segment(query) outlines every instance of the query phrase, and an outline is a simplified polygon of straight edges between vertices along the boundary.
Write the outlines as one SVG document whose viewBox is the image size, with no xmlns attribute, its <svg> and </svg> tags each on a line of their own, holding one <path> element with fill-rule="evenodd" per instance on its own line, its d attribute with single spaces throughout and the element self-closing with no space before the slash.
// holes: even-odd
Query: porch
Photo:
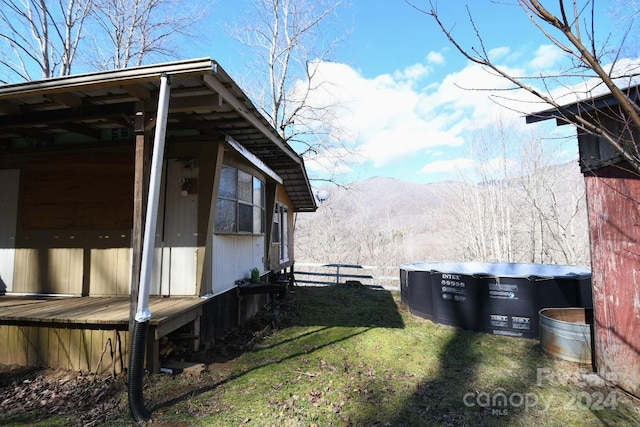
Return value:
<svg viewBox="0 0 640 427">
<path fill-rule="evenodd" d="M 45 366 L 102 373 L 109 372 L 120 373 L 128 366 L 130 341 L 129 324 L 130 302 L 128 296 L 108 297 L 56 297 L 14 296 L 0 296 L 0 344 L 0 363 L 33 366 Z M 195 348 L 199 345 L 200 327 L 200 317 L 206 300 L 196 297 L 151 297 L 149 304 L 152 317 L 149 323 L 146 358 L 146 368 L 155 373 L 160 369 L 160 354 L 159 343 L 161 338 L 188 324 Z"/>
</svg>

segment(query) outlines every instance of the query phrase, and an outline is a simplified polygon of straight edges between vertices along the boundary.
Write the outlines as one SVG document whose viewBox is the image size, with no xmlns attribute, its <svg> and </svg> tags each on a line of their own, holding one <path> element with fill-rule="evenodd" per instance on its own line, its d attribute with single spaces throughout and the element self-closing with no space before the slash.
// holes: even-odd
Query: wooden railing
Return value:
<svg viewBox="0 0 640 427">
<path fill-rule="evenodd" d="M 392 290 L 399 290 L 399 267 L 383 266 L 367 266 L 353 264 L 331 263 L 327 264 L 302 262 L 296 262 L 295 267 L 295 281 L 301 285 L 330 285 L 343 284 L 349 281 L 356 281 L 366 286 L 377 286 Z"/>
</svg>

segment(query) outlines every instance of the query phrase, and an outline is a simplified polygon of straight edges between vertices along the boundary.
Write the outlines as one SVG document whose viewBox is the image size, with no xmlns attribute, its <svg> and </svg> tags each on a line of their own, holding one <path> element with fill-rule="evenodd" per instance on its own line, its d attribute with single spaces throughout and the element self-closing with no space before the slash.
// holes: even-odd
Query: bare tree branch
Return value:
<svg viewBox="0 0 640 427">
<path fill-rule="evenodd" d="M 323 93 L 328 83 L 318 79 L 318 67 L 329 59 L 340 39 L 325 39 L 321 28 L 333 24 L 337 10 L 342 6 L 343 0 L 252 0 L 253 10 L 233 32 L 234 37 L 241 43 L 250 48 L 256 60 L 249 68 L 253 71 L 252 81 L 258 85 L 247 82 L 245 86 L 259 109 L 286 141 L 293 145 L 307 160 L 331 151 L 345 150 L 344 144 L 337 136 L 335 110 L 341 106 L 331 102 L 318 105 L 316 95 Z"/>
<path fill-rule="evenodd" d="M 180 37 L 191 38 L 190 27 L 204 16 L 205 10 L 199 3 L 186 9 L 184 3 L 177 0 L 95 0 L 94 18 L 101 29 L 99 37 L 94 38 L 93 42 L 99 54 L 92 61 L 94 67 L 101 69 L 115 69 L 142 65 L 144 61 L 158 57 L 163 58 L 175 58 L 181 56 L 175 47 L 171 46 L 170 40 Z"/>
<path fill-rule="evenodd" d="M 140 65 L 146 60 L 180 56 L 172 42 L 177 39 L 191 37 L 193 25 L 206 13 L 207 8 L 198 2 L 189 2 L 189 7 L 179 0 L 0 0 L 0 73 L 2 81 L 31 80 L 37 71 L 42 78 L 71 74 L 74 64 L 90 64 L 98 70 Z"/>
<path fill-rule="evenodd" d="M 603 46 L 600 50 L 595 44 L 593 0 L 588 1 L 580 8 L 575 0 L 571 17 L 565 8 L 563 0 L 558 0 L 560 15 L 555 17 L 539 0 L 518 0 L 518 5 L 545 37 L 560 49 L 578 62 L 579 66 L 592 72 L 592 77 L 603 83 L 619 104 L 620 108 L 618 119 L 624 127 L 632 126 L 640 129 L 640 107 L 616 84 L 624 74 L 616 75 L 613 67 L 605 68 L 600 61 L 605 54 Z M 410 3 L 415 9 L 432 17 L 450 42 L 465 58 L 490 70 L 510 82 L 517 88 L 522 89 L 558 111 L 557 118 L 573 124 L 581 130 L 596 135 L 611 144 L 636 170 L 640 171 L 640 151 L 636 140 L 623 138 L 604 127 L 594 115 L 579 109 L 576 113 L 564 108 L 558 98 L 548 89 L 544 92 L 527 83 L 527 79 L 513 75 L 491 60 L 484 46 L 482 38 L 470 14 L 470 22 L 480 43 L 481 49 L 465 49 L 444 24 L 434 4 L 430 2 L 430 10 L 423 10 Z M 590 33 L 585 33 L 580 23 L 581 16 L 585 16 L 586 10 L 590 11 Z M 561 41 L 549 32 L 548 28 L 558 30 L 566 42 Z M 541 76 L 540 80 L 548 80 L 551 76 Z M 585 36 L 589 40 L 585 43 Z"/>
<path fill-rule="evenodd" d="M 93 0 L 59 0 L 55 2 L 48 2 L 44 0 L 0 0 L 0 20 L 4 25 L 0 37 L 8 49 L 2 49 L 4 72 L 9 76 L 13 76 L 23 79 L 31 79 L 31 73 L 37 69 L 43 78 L 69 74 L 83 36 L 83 26 L 91 10 Z"/>
</svg>

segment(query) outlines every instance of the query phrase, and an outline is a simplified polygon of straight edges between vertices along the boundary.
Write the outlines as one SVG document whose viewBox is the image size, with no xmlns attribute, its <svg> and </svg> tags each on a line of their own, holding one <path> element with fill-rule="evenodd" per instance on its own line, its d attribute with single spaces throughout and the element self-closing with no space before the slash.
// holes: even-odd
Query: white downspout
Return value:
<svg viewBox="0 0 640 427">
<path fill-rule="evenodd" d="M 160 87 L 154 139 L 149 189 L 141 265 L 141 271 L 137 309 L 135 320 L 141 322 L 150 320 L 151 314 L 149 307 L 149 297 L 154 255 L 159 200 L 164 157 L 165 138 L 170 94 L 170 80 L 168 75 L 162 73 Z"/>
<path fill-rule="evenodd" d="M 136 422 L 149 421 L 151 417 L 144 404 L 143 393 L 144 357 L 147 338 L 148 326 L 151 315 L 149 304 L 150 285 L 155 248 L 155 240 L 162 172 L 169 99 L 170 94 L 169 87 L 170 83 L 169 76 L 163 73 L 161 76 L 152 160 L 146 218 L 142 251 L 141 268 L 137 310 L 132 333 L 127 385 L 129 406 L 132 415 Z"/>
</svg>

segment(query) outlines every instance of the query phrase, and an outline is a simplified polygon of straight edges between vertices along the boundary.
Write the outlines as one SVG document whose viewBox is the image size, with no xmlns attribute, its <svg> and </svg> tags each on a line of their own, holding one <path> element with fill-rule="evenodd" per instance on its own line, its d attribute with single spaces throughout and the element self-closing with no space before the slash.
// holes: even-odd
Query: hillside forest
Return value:
<svg viewBox="0 0 640 427">
<path fill-rule="evenodd" d="M 590 262 L 584 180 L 577 159 L 556 165 L 555 160 L 562 157 L 554 141 L 542 139 L 531 133 L 503 132 L 499 126 L 495 130 L 476 135 L 469 155 L 472 159 L 456 180 L 421 184 L 385 177 L 376 177 L 348 184 L 325 187 L 330 197 L 313 213 L 298 214 L 295 222 L 296 260 L 302 262 L 395 266 L 408 262 L 435 261 L 464 261 L 546 263 L 589 266 Z"/>
</svg>

